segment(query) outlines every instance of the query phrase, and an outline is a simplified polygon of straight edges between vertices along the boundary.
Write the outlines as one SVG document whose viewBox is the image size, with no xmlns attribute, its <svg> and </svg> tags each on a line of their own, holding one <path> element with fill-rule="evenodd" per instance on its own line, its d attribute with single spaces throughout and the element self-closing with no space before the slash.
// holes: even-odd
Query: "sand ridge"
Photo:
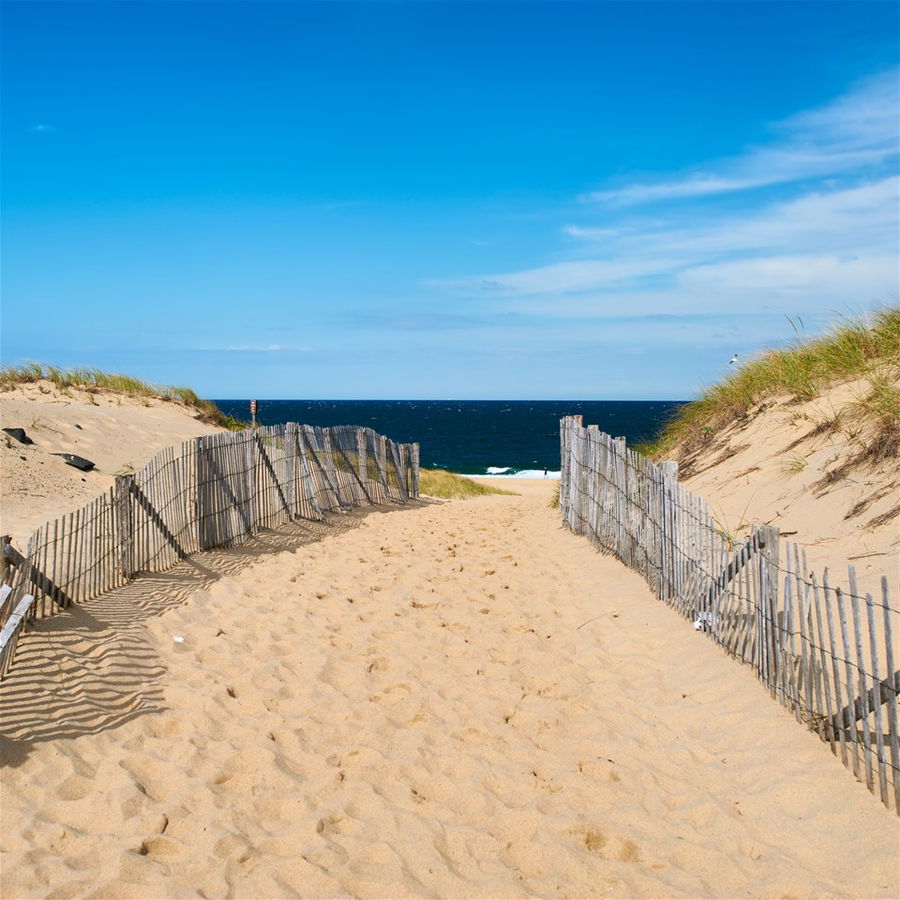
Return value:
<svg viewBox="0 0 900 900">
<path fill-rule="evenodd" d="M 63 391 L 46 379 L 0 393 L 0 426 L 24 428 L 34 444 L 23 444 L 5 435 L 0 435 L 0 526 L 23 552 L 29 535 L 46 521 L 83 506 L 113 484 L 115 475 L 140 469 L 156 452 L 197 436 L 222 430 L 198 420 L 197 411 L 178 402 L 155 397 L 134 398 L 109 392 L 70 388 Z M 57 454 L 65 452 L 81 456 L 97 464 L 93 470 L 85 473 L 67 465 Z"/>
<path fill-rule="evenodd" d="M 900 470 L 896 457 L 848 463 L 866 452 L 877 439 L 871 425 L 854 421 L 851 410 L 867 389 L 865 382 L 854 381 L 832 386 L 815 399 L 801 402 L 787 397 L 772 398 L 747 417 L 739 419 L 711 437 L 706 447 L 690 455 L 682 470 L 683 485 L 707 500 L 719 526 L 727 533 L 745 538 L 756 525 L 776 524 L 788 540 L 804 545 L 811 569 L 820 575 L 827 566 L 834 584 L 846 584 L 848 563 L 855 566 L 861 590 L 880 598 L 880 577 L 887 576 L 892 598 L 900 597 Z M 832 421 L 841 422 L 835 427 L 825 427 Z"/>
<path fill-rule="evenodd" d="M 99 714 L 79 737 L 75 722 L 58 738 L 32 715 L 9 716 L 4 726 L 2 893 L 7 897 L 311 896 L 576 897 L 631 896 L 897 896 L 898 886 L 897 820 L 738 666 L 650 595 L 640 578 L 561 528 L 547 501 L 551 484 L 515 484 L 518 496 L 493 496 L 366 515 L 326 539 L 256 557 L 249 567 L 228 569 L 228 551 L 204 561 L 208 576 L 184 588 L 181 598 L 127 622 L 127 636 L 110 616 L 104 651 L 78 654 L 78 633 L 52 664 L 116 676 L 91 702 L 105 713 L 124 703 L 128 712 L 106 728 Z M 127 673 L 111 648 L 139 639 L 145 668 L 140 688 L 116 689 Z M 0 689 L 4 706 L 24 689 L 14 674 Z M 68 688 L 77 701 L 79 675 Z"/>
</svg>

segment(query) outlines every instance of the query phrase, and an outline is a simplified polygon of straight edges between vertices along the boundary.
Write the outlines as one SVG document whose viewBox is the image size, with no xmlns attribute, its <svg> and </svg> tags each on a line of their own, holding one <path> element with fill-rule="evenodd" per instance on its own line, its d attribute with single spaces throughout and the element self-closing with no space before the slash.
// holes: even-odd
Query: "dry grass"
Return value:
<svg viewBox="0 0 900 900">
<path fill-rule="evenodd" d="M 202 399 L 190 388 L 157 386 L 130 376 L 105 372 L 91 368 L 79 368 L 65 369 L 55 366 L 32 362 L 21 366 L 3 366 L 0 370 L 0 391 L 7 391 L 24 384 L 35 383 L 45 380 L 50 382 L 62 391 L 77 389 L 92 393 L 104 392 L 136 398 L 146 398 L 180 403 L 194 411 L 199 420 L 212 425 L 238 431 L 247 426 L 232 417 L 224 415 L 212 401 Z"/>
<path fill-rule="evenodd" d="M 808 460 L 799 455 L 794 455 L 781 460 L 781 471 L 788 475 L 798 473 L 804 470 L 808 464 Z"/>
<path fill-rule="evenodd" d="M 420 472 L 420 493 L 429 496 L 442 499 L 466 499 L 471 497 L 492 494 L 514 495 L 514 492 L 504 490 L 440 469 L 428 469 L 422 468 Z"/>
<path fill-rule="evenodd" d="M 858 379 L 866 386 L 858 399 L 839 416 L 865 426 L 876 434 L 870 458 L 883 458 L 900 455 L 900 306 L 877 309 L 867 318 L 842 322 L 828 334 L 817 339 L 797 340 L 788 348 L 770 350 L 745 364 L 735 373 L 707 390 L 698 400 L 683 407 L 666 426 L 658 440 L 635 447 L 645 455 L 659 456 L 671 454 L 675 451 L 685 454 L 708 443 L 710 438 L 729 425 L 758 410 L 766 401 L 785 396 L 794 401 L 808 401 L 816 398 L 831 385 Z"/>
</svg>

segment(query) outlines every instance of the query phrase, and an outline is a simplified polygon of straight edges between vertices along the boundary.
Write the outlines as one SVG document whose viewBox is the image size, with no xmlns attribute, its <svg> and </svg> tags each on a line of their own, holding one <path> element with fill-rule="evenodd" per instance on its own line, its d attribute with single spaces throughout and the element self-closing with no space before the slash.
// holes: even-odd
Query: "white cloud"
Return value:
<svg viewBox="0 0 900 900">
<path fill-rule="evenodd" d="M 705 255 L 716 253 L 745 253 L 751 251 L 789 247 L 811 249 L 884 246 L 897 247 L 899 177 L 891 177 L 841 190 L 816 190 L 793 200 L 772 203 L 752 213 L 713 217 L 715 223 L 709 224 L 708 214 L 703 225 L 659 223 L 642 231 L 619 231 L 623 239 L 610 244 L 616 230 L 569 226 L 563 230 L 567 235 L 587 241 L 599 241 L 606 247 L 613 247 L 618 255 L 626 254 Z"/>
<path fill-rule="evenodd" d="M 305 346 L 289 346 L 276 344 L 260 345 L 247 344 L 243 345 L 207 346 L 193 348 L 198 351 L 209 352 L 244 352 L 267 353 L 279 353 L 283 352 L 304 353 L 312 352 L 312 348 Z"/>
<path fill-rule="evenodd" d="M 718 347 L 743 355 L 791 336 L 784 315 L 801 315 L 811 334 L 819 332 L 838 315 L 859 315 L 877 304 L 896 303 L 900 295 L 900 183 L 895 164 L 877 165 L 897 154 L 896 85 L 890 72 L 820 109 L 792 117 L 779 125 L 773 143 L 702 175 L 670 176 L 657 185 L 634 185 L 604 209 L 573 202 L 556 233 L 564 242 L 544 264 L 430 283 L 458 296 L 477 299 L 472 308 L 495 317 L 486 332 L 518 344 L 550 342 L 561 347 L 638 346 L 664 355 L 670 347 L 685 355 Z M 720 195 L 758 185 L 784 183 L 783 187 L 722 202 Z M 674 201 L 647 214 L 627 203 L 663 197 Z"/>
<path fill-rule="evenodd" d="M 659 201 L 702 197 L 861 171 L 865 167 L 884 163 L 897 155 L 900 136 L 898 70 L 893 68 L 859 84 L 842 96 L 820 108 L 800 113 L 772 126 L 778 137 L 771 146 L 748 149 L 742 156 L 721 161 L 709 171 L 688 172 L 656 183 L 640 183 L 594 191 L 583 196 L 581 200 L 623 206 Z"/>
<path fill-rule="evenodd" d="M 564 233 L 571 237 L 592 240 L 607 240 L 618 236 L 622 233 L 621 230 L 612 228 L 603 228 L 585 227 L 574 225 L 568 225 L 563 228 Z"/>
<path fill-rule="evenodd" d="M 722 262 L 698 266 L 680 274 L 677 280 L 680 287 L 695 292 L 703 292 L 732 298 L 766 297 L 768 301 L 790 301 L 815 308 L 852 298 L 857 301 L 888 300 L 896 296 L 898 272 L 896 256 L 868 254 L 861 256 L 844 256 L 837 254 L 808 254 L 804 255 L 788 255 Z"/>
<path fill-rule="evenodd" d="M 480 276 L 470 279 L 448 280 L 433 280 L 428 282 L 429 286 L 449 287 L 495 295 L 538 294 L 590 290 L 599 287 L 626 283 L 647 273 L 647 261 L 639 259 L 609 260 L 593 260 L 587 259 L 560 263 L 516 272 Z M 678 265 L 678 259 L 657 260 L 656 266 L 670 269 Z"/>
<path fill-rule="evenodd" d="M 552 295 L 633 288 L 645 279 L 668 279 L 673 286 L 677 284 L 697 289 L 699 277 L 690 278 L 693 271 L 732 273 L 733 278 L 747 278 L 757 289 L 777 287 L 778 275 L 785 278 L 785 290 L 796 290 L 802 283 L 812 287 L 821 279 L 823 292 L 833 295 L 837 283 L 850 287 L 839 274 L 854 270 L 859 280 L 855 297 L 900 295 L 897 267 L 884 264 L 898 254 L 898 194 L 900 179 L 895 176 L 848 189 L 814 192 L 790 201 L 773 203 L 751 214 L 707 215 L 702 224 L 675 222 L 655 224 L 643 231 L 629 227 L 618 229 L 566 226 L 563 232 L 602 252 L 602 258 L 581 258 L 513 272 L 486 275 L 438 284 L 489 297 Z M 802 278 L 798 273 L 806 264 L 810 268 Z"/>
</svg>

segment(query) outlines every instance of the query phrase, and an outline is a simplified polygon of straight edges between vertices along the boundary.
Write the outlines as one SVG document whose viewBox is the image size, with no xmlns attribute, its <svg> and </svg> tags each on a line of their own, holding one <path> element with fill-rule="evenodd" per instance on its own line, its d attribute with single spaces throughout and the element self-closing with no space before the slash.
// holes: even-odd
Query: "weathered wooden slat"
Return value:
<svg viewBox="0 0 900 900">
<path fill-rule="evenodd" d="M 371 497 L 365 482 L 361 478 L 357 470 L 351 463 L 343 449 L 338 444 L 335 448 L 347 467 L 349 472 L 353 477 L 356 483 L 360 488 L 367 502 L 371 504 L 374 502 Z"/>
<path fill-rule="evenodd" d="M 257 434 L 256 442 L 260 460 L 271 478 L 276 492 L 282 508 L 290 519 L 291 514 L 291 508 L 283 490 L 272 462 L 259 436 Z"/>
<path fill-rule="evenodd" d="M 833 681 L 835 692 L 835 702 L 837 707 L 841 707 L 843 693 L 840 668 L 840 660 L 833 617 L 834 606 L 832 602 L 828 570 L 826 569 L 823 576 L 824 605 L 826 612 L 829 636 L 829 645 L 831 660 Z M 845 734 L 841 721 L 838 726 L 842 761 L 846 767 L 849 763 L 849 749 L 847 745 L 851 738 L 850 734 Z M 850 698 L 849 690 L 846 694 L 849 702 Z"/>
<path fill-rule="evenodd" d="M 859 605 L 859 593 L 854 566 L 849 566 L 850 595 L 854 633 L 854 647 L 856 654 L 856 665 L 858 682 L 859 698 L 863 707 L 860 719 L 863 731 L 863 754 L 866 782 L 870 791 L 874 791 L 874 777 L 871 750 L 872 746 L 869 722 L 869 714 L 870 710 L 868 699 L 866 664 L 863 654 L 863 647 L 861 623 Z"/>
<path fill-rule="evenodd" d="M 891 626 L 895 611 L 866 597 L 865 623 L 861 622 L 859 593 L 852 570 L 848 610 L 844 592 L 830 588 L 827 570 L 821 583 L 808 569 L 805 552 L 796 544 L 786 543 L 782 552 L 777 528 L 757 528 L 744 545 L 732 546 L 712 520 L 703 499 L 666 480 L 663 467 L 649 462 L 594 426 L 584 427 L 580 418 L 564 417 L 560 422 L 560 516 L 571 531 L 584 535 L 603 552 L 612 553 L 644 578 L 654 594 L 694 621 L 728 652 L 754 667 L 762 683 L 803 722 L 809 723 L 853 771 L 874 790 L 874 779 L 886 806 L 894 792 L 894 805 L 900 813 L 900 751 L 896 726 L 900 671 L 895 676 Z M 883 636 L 887 677 L 882 677 L 880 641 Z M 883 625 L 875 613 L 876 606 L 883 606 Z"/>
<path fill-rule="evenodd" d="M 46 597 L 59 597 L 59 605 L 68 605 L 71 601 L 67 594 L 54 582 L 39 570 L 31 566 L 31 581 Z M 11 564 L 17 567 L 28 566 L 28 560 L 9 543 L 3 549 L 4 556 Z"/>
<path fill-rule="evenodd" d="M 900 669 L 891 675 L 881 680 L 866 690 L 864 695 L 858 695 L 833 716 L 832 720 L 836 728 L 851 728 L 877 707 L 887 703 L 900 692 Z"/>
<path fill-rule="evenodd" d="M 889 805 L 889 800 L 884 741 L 882 709 L 882 702 L 873 702 L 872 706 L 874 710 L 874 727 L 876 743 L 876 753 L 880 794 L 883 804 Z M 868 628 L 870 655 L 870 662 L 872 669 L 872 678 L 876 687 L 880 687 L 881 683 L 879 676 L 878 644 L 875 629 L 874 602 L 871 594 L 866 593 L 866 616 Z M 871 692 L 875 694 L 875 687 Z"/>
<path fill-rule="evenodd" d="M 851 655 L 849 631 L 843 593 L 840 588 L 835 588 L 835 594 L 843 648 L 843 657 L 845 672 L 845 686 L 848 698 L 852 697 L 854 688 L 853 667 Z M 852 761 L 854 774 L 860 778 L 860 768 L 858 732 L 854 727 L 848 734 L 849 743 L 852 743 L 853 755 Z"/>
<path fill-rule="evenodd" d="M 889 733 L 891 756 L 891 772 L 892 778 L 895 810 L 900 816 L 900 734 L 898 734 L 898 695 L 900 695 L 900 685 L 895 684 L 896 690 L 884 702 Z M 887 578 L 883 576 L 881 580 L 881 587 L 886 667 L 889 672 L 893 670 L 895 662 L 894 655 L 889 589 Z"/>
<path fill-rule="evenodd" d="M 161 535 L 169 544 L 180 559 L 185 559 L 188 555 L 162 518 L 141 489 L 133 479 L 126 483 L 126 488 L 130 494 L 146 515 L 146 521 L 155 525 Z"/>
</svg>

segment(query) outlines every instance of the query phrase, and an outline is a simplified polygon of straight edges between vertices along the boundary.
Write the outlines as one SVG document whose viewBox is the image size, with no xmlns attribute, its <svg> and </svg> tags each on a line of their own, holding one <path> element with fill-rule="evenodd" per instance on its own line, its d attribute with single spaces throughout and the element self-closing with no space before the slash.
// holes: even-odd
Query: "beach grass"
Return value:
<svg viewBox="0 0 900 900">
<path fill-rule="evenodd" d="M 440 499 L 466 499 L 471 497 L 492 494 L 515 495 L 512 491 L 505 490 L 440 469 L 433 469 L 421 468 L 420 473 L 420 493 Z"/>
<path fill-rule="evenodd" d="M 656 440 L 635 445 L 637 451 L 657 458 L 677 450 L 688 452 L 728 425 L 743 418 L 766 401 L 780 396 L 799 402 L 817 399 L 829 386 L 854 380 L 862 382 L 857 398 L 833 422 L 835 427 L 848 420 L 872 427 L 879 459 L 900 455 L 900 306 L 885 306 L 862 318 L 842 321 L 823 337 L 811 339 L 797 338 L 789 347 L 769 350 L 744 364 L 733 374 L 707 389 L 699 399 L 682 407 L 666 425 Z"/>
<path fill-rule="evenodd" d="M 232 417 L 224 415 L 212 401 L 202 399 L 190 388 L 155 385 L 130 376 L 114 373 L 108 373 L 94 368 L 78 367 L 67 369 L 56 366 L 34 362 L 16 366 L 0 366 L 0 391 L 6 391 L 25 384 L 48 381 L 63 392 L 74 388 L 92 393 L 105 392 L 137 399 L 144 398 L 180 403 L 195 411 L 199 420 L 212 425 L 232 430 L 239 430 L 249 426 Z"/>
</svg>

